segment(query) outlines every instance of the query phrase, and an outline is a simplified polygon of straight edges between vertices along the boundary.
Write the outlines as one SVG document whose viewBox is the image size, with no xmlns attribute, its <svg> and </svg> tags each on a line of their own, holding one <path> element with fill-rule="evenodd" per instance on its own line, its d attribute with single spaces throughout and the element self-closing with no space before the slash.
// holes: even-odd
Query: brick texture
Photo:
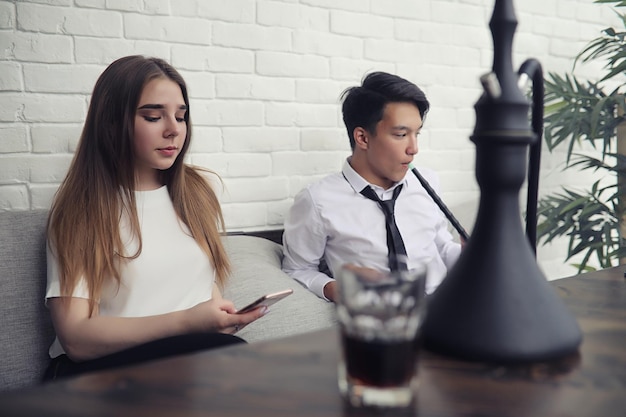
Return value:
<svg viewBox="0 0 626 417">
<path fill-rule="evenodd" d="M 443 199 L 471 231 L 480 195 L 474 176 L 475 148 L 469 138 L 476 122 L 473 106 L 482 92 L 478 78 L 492 68 L 492 37 L 488 27 L 494 1 L 480 0 L 299 0 L 186 0 L 182 2 L 129 0 L 24 0 L 0 2 L 0 210 L 25 210 L 48 207 L 67 170 L 80 135 L 91 91 L 98 76 L 111 61 L 125 55 L 136 54 L 163 57 L 180 70 L 189 85 L 194 133 L 189 161 L 217 172 L 225 181 L 221 194 L 228 230 L 255 230 L 281 227 L 294 195 L 307 184 L 339 169 L 350 150 L 341 118 L 339 96 L 345 88 L 359 83 L 365 73 L 377 70 L 392 72 L 414 81 L 425 90 L 433 106 L 421 136 L 416 164 L 433 168 L 440 173 Z M 527 0 L 514 2 L 519 22 L 514 40 L 513 64 L 516 69 L 527 56 L 541 60 L 545 72 L 571 72 L 574 56 L 608 24 L 620 25 L 610 7 L 583 0 Z M 564 153 L 543 151 L 541 192 L 556 191 L 563 185 L 579 186 L 593 182 L 589 176 L 561 172 Z M 551 279 L 576 272 L 564 263 L 565 242 L 538 249 L 541 266 Z M 577 74 L 593 78 L 598 72 L 598 66 L 577 66 Z"/>
</svg>

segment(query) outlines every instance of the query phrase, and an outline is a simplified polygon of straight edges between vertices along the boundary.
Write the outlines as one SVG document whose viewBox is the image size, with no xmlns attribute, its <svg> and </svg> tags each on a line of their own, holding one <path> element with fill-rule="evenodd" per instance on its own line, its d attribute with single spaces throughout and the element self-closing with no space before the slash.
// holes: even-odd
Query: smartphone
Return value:
<svg viewBox="0 0 626 417">
<path fill-rule="evenodd" d="M 265 295 L 237 311 L 237 315 L 238 314 L 246 313 L 258 307 L 263 306 L 269 306 L 284 298 L 293 293 L 293 289 L 286 289 L 278 292 Z"/>
</svg>

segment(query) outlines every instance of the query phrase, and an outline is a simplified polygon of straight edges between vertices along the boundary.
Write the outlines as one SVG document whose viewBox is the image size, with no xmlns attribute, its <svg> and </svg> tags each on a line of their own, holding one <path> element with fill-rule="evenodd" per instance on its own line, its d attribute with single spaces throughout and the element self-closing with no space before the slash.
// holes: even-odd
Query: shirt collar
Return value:
<svg viewBox="0 0 626 417">
<path fill-rule="evenodd" d="M 400 181 L 396 183 L 391 187 L 387 190 L 383 190 L 383 188 L 377 185 L 371 184 L 368 182 L 359 174 L 353 169 L 349 162 L 350 158 L 347 158 L 344 163 L 342 170 L 342 174 L 346 180 L 354 190 L 355 192 L 359 193 L 364 188 L 369 185 L 374 189 L 380 197 L 384 192 L 393 192 L 393 190 L 401 184 L 404 184 L 404 188 L 406 189 L 408 185 L 407 182 L 407 175 Z"/>
</svg>

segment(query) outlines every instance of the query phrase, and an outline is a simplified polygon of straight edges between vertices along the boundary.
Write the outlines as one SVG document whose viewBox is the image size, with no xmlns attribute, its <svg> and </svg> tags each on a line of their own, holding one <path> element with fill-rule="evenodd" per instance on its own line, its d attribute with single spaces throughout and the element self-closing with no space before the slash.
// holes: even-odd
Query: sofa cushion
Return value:
<svg viewBox="0 0 626 417">
<path fill-rule="evenodd" d="M 336 322 L 334 314 L 334 304 L 321 299 L 284 273 L 281 269 L 282 255 L 282 246 L 269 240 L 252 236 L 233 235 L 224 237 L 225 247 L 229 255 L 233 269 L 231 277 L 224 290 L 224 297 L 233 301 L 237 308 L 241 308 L 263 295 L 289 288 L 293 289 L 293 294 L 271 306 L 268 314 L 242 329 L 236 334 L 249 342 L 273 339 L 308 332 L 333 326 Z"/>
<path fill-rule="evenodd" d="M 0 362 L 0 391 L 29 385 L 40 381 L 49 360 L 48 349 L 54 338 L 54 332 L 49 314 L 44 305 L 46 282 L 45 229 L 47 211 L 30 211 L 26 212 L 0 212 L 0 346 L 2 358 Z"/>
</svg>

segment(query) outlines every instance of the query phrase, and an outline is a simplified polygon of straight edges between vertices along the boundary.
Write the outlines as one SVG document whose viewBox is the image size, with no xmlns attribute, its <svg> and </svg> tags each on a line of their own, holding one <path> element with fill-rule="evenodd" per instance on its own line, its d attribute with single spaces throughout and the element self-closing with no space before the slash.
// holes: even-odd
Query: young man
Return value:
<svg viewBox="0 0 626 417">
<path fill-rule="evenodd" d="M 447 220 L 410 170 L 409 165 L 418 151 L 417 141 L 429 104 L 422 90 L 411 82 L 391 74 L 377 72 L 366 75 L 361 86 L 350 87 L 343 94 L 343 117 L 353 153 L 345 162 L 342 170 L 308 186 L 297 194 L 285 224 L 283 239 L 284 249 L 283 270 L 322 298 L 333 301 L 336 294 L 336 284 L 332 276 L 343 264 L 350 263 L 380 270 L 407 267 L 427 263 L 429 268 L 427 292 L 435 289 L 460 254 L 461 246 L 455 242 L 448 230 Z M 393 233 L 387 225 L 383 205 L 395 198 L 395 222 L 400 233 L 402 242 L 398 244 L 390 237 Z M 391 258 L 392 247 L 402 246 L 408 257 L 408 265 L 392 267 Z M 421 172 L 434 189 L 438 189 L 438 178 L 430 171 L 422 168 Z M 328 269 L 321 273 L 320 265 L 326 263 Z M 368 187 L 374 190 L 375 195 L 368 194 Z"/>
</svg>

